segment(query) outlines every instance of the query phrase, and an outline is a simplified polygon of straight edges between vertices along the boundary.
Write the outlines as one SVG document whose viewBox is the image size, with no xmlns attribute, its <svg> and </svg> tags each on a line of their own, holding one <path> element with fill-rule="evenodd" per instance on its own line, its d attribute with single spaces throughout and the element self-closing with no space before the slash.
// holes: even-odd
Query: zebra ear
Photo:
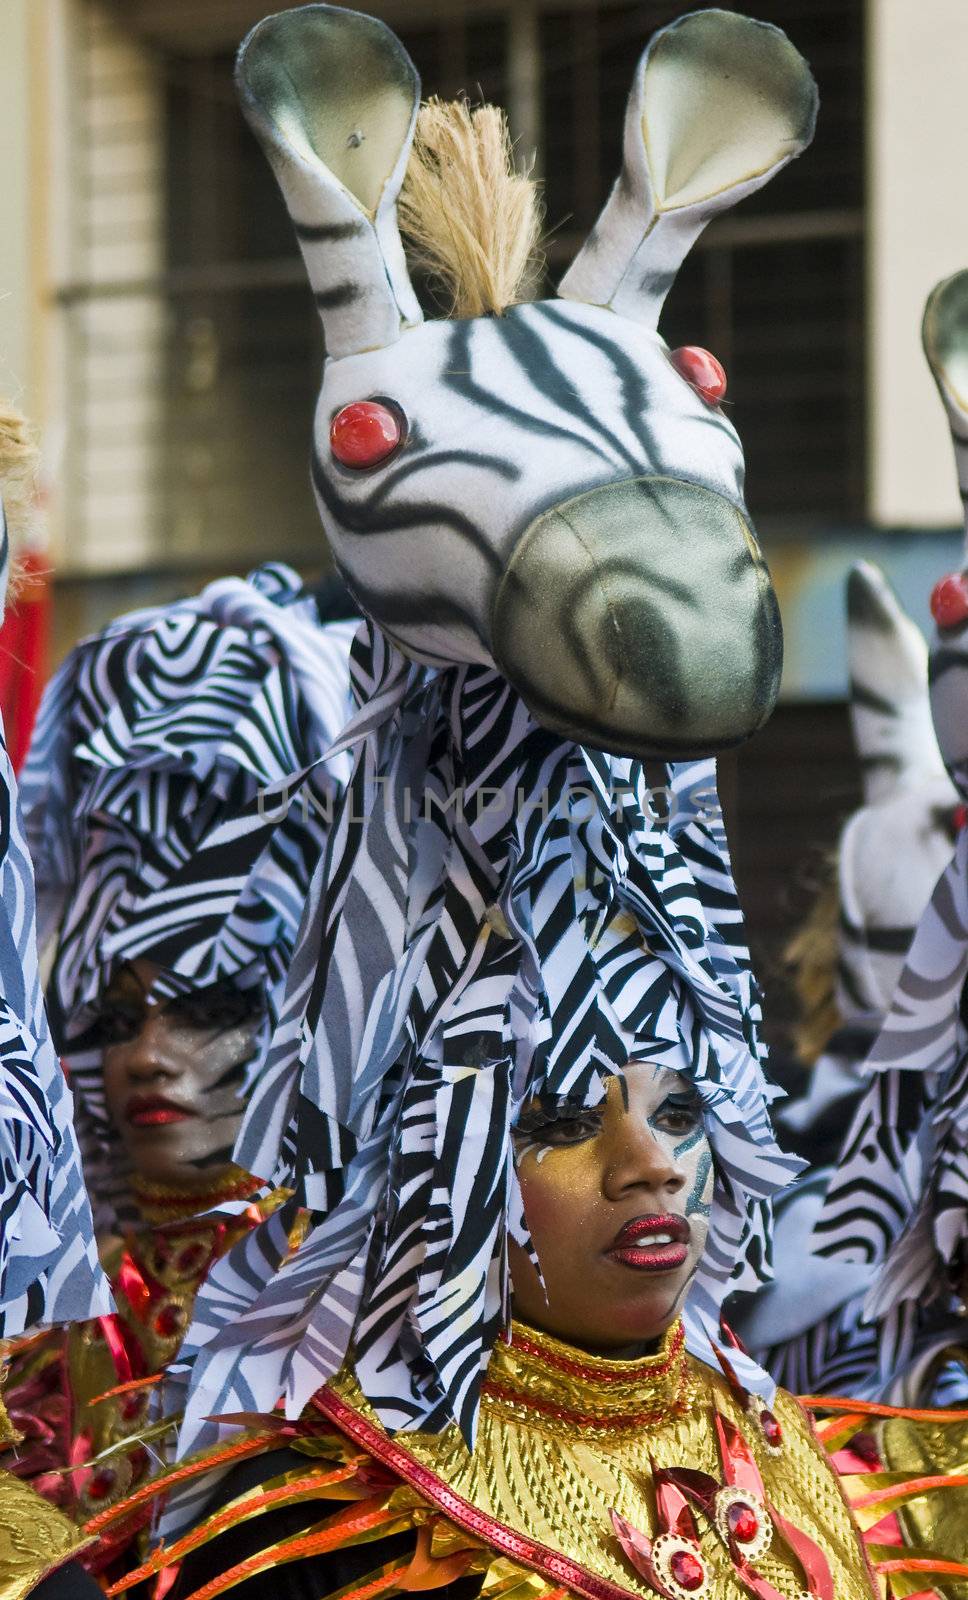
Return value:
<svg viewBox="0 0 968 1600">
<path fill-rule="evenodd" d="M 925 639 L 912 619 L 906 614 L 880 568 L 861 561 L 852 567 L 847 583 L 848 651 L 850 674 L 850 711 L 854 743 L 862 768 L 865 803 L 884 801 L 910 784 L 919 784 L 945 773 L 931 718 L 928 683 L 928 653 Z"/>
<path fill-rule="evenodd" d="M 968 517 L 968 270 L 964 270 L 936 285 L 927 300 L 922 325 L 922 338 L 925 354 L 941 395 L 951 428 L 959 486 Z"/>
<path fill-rule="evenodd" d="M 393 33 L 379 20 L 334 6 L 313 4 L 265 18 L 246 38 L 237 57 L 236 82 L 243 110 L 266 152 L 290 211 L 324 326 L 327 355 L 337 357 L 393 343 L 404 327 L 422 320 L 411 286 L 396 221 L 396 200 L 404 178 L 420 96 L 419 78 L 413 63 Z"/>
<path fill-rule="evenodd" d="M 730 12 L 710 10 L 687 15 L 655 34 L 639 62 L 626 111 L 623 168 L 595 228 L 561 283 L 559 293 L 566 298 L 604 306 L 655 328 L 664 299 L 686 254 L 709 219 L 759 188 L 808 145 L 814 134 L 818 93 L 807 64 L 780 29 Z"/>
</svg>

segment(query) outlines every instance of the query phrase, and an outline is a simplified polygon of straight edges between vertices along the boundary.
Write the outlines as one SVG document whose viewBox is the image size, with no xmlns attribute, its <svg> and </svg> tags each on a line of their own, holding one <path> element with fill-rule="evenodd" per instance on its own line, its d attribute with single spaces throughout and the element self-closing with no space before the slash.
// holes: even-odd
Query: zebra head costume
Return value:
<svg viewBox="0 0 968 1600">
<path fill-rule="evenodd" d="M 928 654 L 922 632 L 903 610 L 882 572 L 863 562 L 852 570 L 847 588 L 852 734 L 863 773 L 864 804 L 846 823 L 837 846 L 842 934 L 837 1000 L 842 1014 L 853 1023 L 865 1015 L 876 1028 L 885 1014 L 918 921 L 938 878 L 952 857 L 958 796 L 946 772 L 932 724 L 928 687 Z"/>
<path fill-rule="evenodd" d="M 783 1107 L 778 1120 L 783 1128 L 799 1135 L 819 1124 L 824 1145 L 829 1124 L 839 1146 L 843 1117 L 865 1080 L 859 1069 L 885 1017 L 919 919 L 953 851 L 958 795 L 946 772 L 933 729 L 929 697 L 927 645 L 920 630 L 903 609 L 883 573 L 868 562 L 858 562 L 846 582 L 852 739 L 862 775 L 863 802 L 842 827 L 836 856 L 836 969 L 831 987 L 839 1024 L 812 1068 L 809 1093 Z"/>
<path fill-rule="evenodd" d="M 324 848 L 335 792 L 348 775 L 348 759 L 321 760 L 349 712 L 347 659 L 354 622 L 319 627 L 313 603 L 290 568 L 267 565 L 246 580 L 220 579 L 191 599 L 126 615 L 76 647 L 46 689 L 23 776 L 25 820 L 38 880 L 40 940 L 56 944 L 47 997 L 53 1028 L 77 1092 L 86 1170 L 100 1205 L 99 1226 L 112 1227 L 130 1203 L 123 1151 L 105 1101 L 98 1008 L 119 967 L 140 959 L 159 968 L 149 991 L 164 998 L 225 982 L 257 992 L 260 1031 L 241 1088 L 247 1092 L 264 1058 L 312 870 Z"/>
<path fill-rule="evenodd" d="M 39 979 L 34 906 L 34 876 L 23 836 L 16 783 L 0 730 L 0 1105 L 0 1338 L 12 1337 L 41 1324 L 87 1319 L 111 1310 L 110 1293 L 98 1263 L 89 1202 L 81 1172 L 69 1091 L 52 1045 Z M 0 501 L 0 617 L 3 611 L 9 560 L 7 527 Z"/>
<path fill-rule="evenodd" d="M 813 1169 L 778 1199 L 775 1222 L 776 1278 L 730 1321 L 782 1386 L 800 1393 L 878 1393 L 882 1383 L 878 1360 L 878 1329 L 863 1322 L 864 1299 L 873 1273 L 869 1265 L 815 1257 L 812 1238 L 847 1123 L 870 1081 L 863 1062 L 883 1023 L 921 915 L 952 853 L 958 796 L 945 770 L 930 716 L 927 643 L 879 569 L 863 561 L 852 568 L 847 585 L 850 710 L 854 746 L 862 772 L 864 801 L 841 830 L 837 858 L 836 1010 L 841 1022 L 811 1067 L 808 1092 L 782 1106 L 777 1121 Z"/>
<path fill-rule="evenodd" d="M 514 307 L 501 317 L 424 321 L 409 279 L 395 217 L 421 95 L 414 65 L 388 27 L 351 11 L 313 4 L 263 21 L 242 46 L 237 74 L 243 106 L 270 159 L 292 216 L 324 327 L 327 355 L 316 417 L 313 479 L 321 516 L 337 563 L 363 609 L 408 657 L 436 665 L 471 663 L 499 669 L 541 724 L 585 744 L 628 755 L 696 756 L 737 743 L 761 725 L 775 702 L 781 663 L 779 612 L 744 506 L 742 449 L 725 415 L 678 372 L 655 326 L 683 256 L 709 219 L 767 182 L 811 139 L 817 98 L 805 64 L 780 31 L 718 10 L 690 16 L 657 35 L 639 63 L 628 108 L 622 173 L 598 222 L 553 299 Z M 347 466 L 331 443 L 333 425 L 357 404 L 380 406 L 388 432 L 378 459 Z"/>
<path fill-rule="evenodd" d="M 367 1393 L 390 1428 L 438 1428 L 454 1418 L 473 1436 L 482 1371 L 508 1313 L 507 1234 L 528 1248 L 510 1131 L 526 1097 L 596 1105 L 628 1059 L 659 1060 L 694 1079 L 707 1112 L 718 1172 L 709 1249 L 688 1306 L 692 1347 L 712 1362 L 723 1294 L 768 1270 L 769 1196 L 800 1167 L 774 1145 L 756 1034 L 758 1011 L 708 752 L 741 739 L 768 713 L 776 688 L 780 646 L 775 607 L 742 501 L 739 440 L 721 412 L 681 379 L 655 329 L 663 297 L 687 248 L 713 212 L 757 188 L 810 139 L 816 93 L 806 65 L 779 31 L 718 10 L 686 18 L 653 38 L 636 71 L 626 126 L 625 167 L 595 231 L 564 280 L 560 297 L 488 318 L 424 323 L 409 283 L 394 214 L 419 97 L 413 65 L 382 23 L 314 4 L 261 23 L 239 54 L 240 95 L 289 203 L 322 315 L 327 347 L 312 469 L 322 517 L 340 566 L 370 620 L 355 642 L 350 664 L 358 710 L 340 744 L 354 750 L 354 772 L 306 912 L 279 1027 L 235 1154 L 242 1165 L 294 1186 L 315 1223 L 296 1256 L 287 1260 L 285 1207 L 208 1278 L 185 1349 L 193 1360 L 181 1451 L 212 1435 L 203 1418 L 273 1406 L 281 1394 L 294 1414 L 351 1353 Z M 352 405 L 376 406 L 397 452 L 373 470 L 346 467 L 330 444 L 331 426 Z M 767 1375 L 735 1353 L 750 1386 L 772 1392 Z"/>
<path fill-rule="evenodd" d="M 860 1103 L 816 1228 L 816 1249 L 829 1258 L 875 1265 L 877 1272 L 866 1302 L 867 1315 L 880 1324 L 879 1351 L 883 1381 L 899 1375 L 918 1353 L 917 1334 L 927 1305 L 943 1316 L 956 1290 L 963 1293 L 968 1249 L 968 1040 L 964 1015 L 964 988 L 968 967 L 968 832 L 960 830 L 952 863 L 944 871 L 921 918 L 883 1026 L 865 1064 L 871 1083 Z M 937 739 L 947 770 L 963 802 L 968 796 L 968 579 L 964 572 L 941 580 L 931 596 L 937 628 L 930 655 L 931 707 Z M 950 420 L 962 499 L 968 489 L 968 271 L 938 284 L 927 302 L 923 325 L 924 348 Z"/>
</svg>

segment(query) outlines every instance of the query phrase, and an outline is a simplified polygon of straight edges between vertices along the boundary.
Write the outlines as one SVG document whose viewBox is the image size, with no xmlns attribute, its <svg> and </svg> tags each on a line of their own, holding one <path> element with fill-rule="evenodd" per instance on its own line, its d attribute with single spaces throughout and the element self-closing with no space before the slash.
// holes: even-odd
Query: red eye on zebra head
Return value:
<svg viewBox="0 0 968 1600">
<path fill-rule="evenodd" d="M 707 403 L 714 406 L 719 404 L 725 396 L 727 388 L 727 378 L 721 363 L 709 352 L 702 347 L 684 346 L 671 352 L 670 361 L 683 378 L 694 388 Z"/>
<path fill-rule="evenodd" d="M 406 429 L 403 413 L 390 404 L 372 400 L 352 403 L 340 409 L 332 419 L 330 426 L 330 448 L 335 459 L 345 467 L 361 470 L 379 465 L 395 453 L 404 441 Z"/>
<path fill-rule="evenodd" d="M 932 615 L 939 628 L 944 629 L 959 627 L 968 619 L 968 578 L 962 571 L 949 575 L 940 580 L 933 589 L 930 601 Z"/>
</svg>

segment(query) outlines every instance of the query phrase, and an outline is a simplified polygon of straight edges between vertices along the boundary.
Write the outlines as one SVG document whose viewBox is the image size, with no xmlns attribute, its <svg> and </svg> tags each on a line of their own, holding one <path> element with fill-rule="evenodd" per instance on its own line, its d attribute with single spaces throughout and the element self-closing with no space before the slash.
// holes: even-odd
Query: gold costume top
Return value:
<svg viewBox="0 0 968 1600">
<path fill-rule="evenodd" d="M 943 1494 L 924 1494 L 897 1510 L 900 1522 L 913 1553 L 937 1551 L 954 1561 L 968 1564 L 968 1420 L 946 1423 L 923 1415 L 916 1419 L 902 1416 L 891 1417 L 880 1426 L 880 1446 L 886 1468 L 921 1479 L 943 1474 L 953 1481 Z M 968 1600 L 968 1579 L 943 1578 L 943 1593 L 953 1600 Z M 968 1364 L 968 1353 L 961 1347 L 949 1347 L 939 1357 L 935 1368 L 950 1363 Z"/>
<path fill-rule="evenodd" d="M 0 1471 L 0 1600 L 24 1600 L 42 1579 L 86 1547 L 90 1540 L 75 1524 L 10 1474 Z M 0 1403 L 0 1443 L 14 1443 L 17 1437 L 3 1407 Z"/>
<path fill-rule="evenodd" d="M 299 1500 L 312 1502 L 304 1532 L 275 1542 L 201 1591 L 207 1599 L 246 1577 L 316 1553 L 373 1543 L 371 1566 L 349 1593 L 372 1596 L 440 1586 L 465 1575 L 480 1575 L 484 1599 L 553 1600 L 575 1593 L 587 1600 L 653 1600 L 657 1592 L 678 1600 L 744 1600 L 757 1591 L 768 1600 L 869 1600 L 878 1593 L 861 1538 L 836 1474 L 799 1403 L 781 1392 L 769 1412 L 758 1402 L 748 1411 L 732 1384 L 686 1354 L 681 1323 L 670 1328 L 657 1354 L 634 1361 L 602 1361 L 515 1322 L 510 1344 L 499 1342 L 489 1362 L 473 1453 L 453 1425 L 443 1432 L 386 1434 L 348 1368 L 316 1396 L 299 1424 L 266 1417 L 265 1432 L 220 1447 L 177 1469 L 181 1477 L 288 1443 L 310 1460 L 240 1496 L 129 1578 L 144 1577 L 267 1510 Z M 416 1532 L 414 1556 L 388 1565 L 378 1540 L 408 1528 Z M 110 1525 L 111 1513 L 90 1523 L 92 1533 Z"/>
<path fill-rule="evenodd" d="M 102 1262 L 118 1307 L 116 1314 L 44 1332 L 9 1345 L 3 1393 L 20 1443 L 16 1451 L 0 1450 L 0 1464 L 78 1522 L 127 1496 L 154 1468 L 160 1441 L 146 1447 L 152 1379 L 164 1372 L 179 1350 L 198 1289 L 214 1261 L 288 1196 L 284 1189 L 238 1216 L 194 1213 L 251 1192 L 252 1180 L 234 1168 L 206 1193 L 132 1184 L 145 1225 L 102 1250 Z M 113 1572 L 147 1525 L 148 1513 L 131 1518 L 83 1558 L 93 1572 Z"/>
</svg>

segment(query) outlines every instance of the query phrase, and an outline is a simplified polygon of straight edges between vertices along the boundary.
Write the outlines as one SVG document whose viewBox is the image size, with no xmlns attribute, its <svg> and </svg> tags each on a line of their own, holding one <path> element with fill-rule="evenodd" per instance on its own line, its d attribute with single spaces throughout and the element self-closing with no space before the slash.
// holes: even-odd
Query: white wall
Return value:
<svg viewBox="0 0 968 1600">
<path fill-rule="evenodd" d="M 870 449 L 869 512 L 876 524 L 940 525 L 961 520 L 950 442 L 943 414 L 920 348 L 920 321 L 927 294 L 937 281 L 968 264 L 968 133 L 964 114 L 968 96 L 968 0 L 868 0 L 869 233 L 868 238 L 869 319 L 868 354 Z"/>
</svg>

